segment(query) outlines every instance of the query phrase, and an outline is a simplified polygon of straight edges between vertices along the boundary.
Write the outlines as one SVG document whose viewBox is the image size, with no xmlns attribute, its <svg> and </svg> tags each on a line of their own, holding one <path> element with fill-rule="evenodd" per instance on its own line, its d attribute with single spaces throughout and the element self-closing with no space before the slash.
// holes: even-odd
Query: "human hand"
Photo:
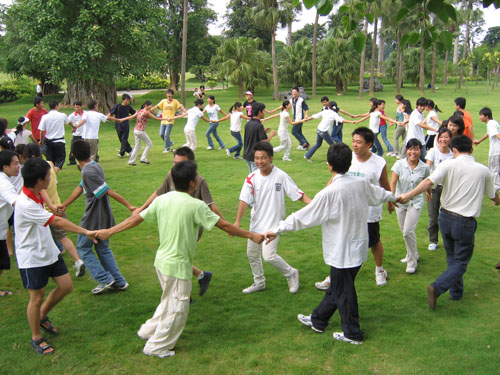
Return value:
<svg viewBox="0 0 500 375">
<path fill-rule="evenodd" d="M 476 146 L 480 144 L 481 143 L 477 140 L 474 140 L 473 143 L 474 146 Z"/>
<path fill-rule="evenodd" d="M 274 130 L 272 130 L 269 135 L 271 136 L 269 137 L 273 137 L 277 135 L 277 132 Z"/>
<path fill-rule="evenodd" d="M 132 215 L 130 216 L 133 216 L 137 215 L 141 212 L 140 208 L 136 208 L 136 209 L 132 211 Z"/>
<path fill-rule="evenodd" d="M 258 244 L 259 244 L 263 242 L 265 238 L 263 234 L 262 234 L 251 232 L 250 239 L 254 242 Z"/>
<path fill-rule="evenodd" d="M 396 206 L 395 203 L 391 202 L 387 202 L 387 209 L 390 215 L 391 214 L 393 213 L 391 212 L 394 212 Z"/>
<path fill-rule="evenodd" d="M 274 240 L 277 236 L 276 233 L 275 233 L 271 231 L 267 231 L 264 233 L 264 237 L 266 240 L 265 244 L 267 245 L 268 244 Z"/>
<path fill-rule="evenodd" d="M 425 194 L 426 194 L 426 198 L 427 202 L 430 202 L 432 198 L 432 192 L 428 191 L 426 191 Z"/>
<path fill-rule="evenodd" d="M 405 204 L 409 202 L 411 198 L 408 194 L 402 194 L 397 197 L 396 202 L 400 203 Z"/>
<path fill-rule="evenodd" d="M 87 231 L 86 236 L 93 241 L 93 243 L 97 244 L 98 243 L 97 236 L 97 231 Z"/>
<path fill-rule="evenodd" d="M 104 229 L 96 231 L 95 237 L 100 240 L 104 241 L 110 238 L 111 236 L 111 234 L 109 229 Z"/>
<path fill-rule="evenodd" d="M 265 128 L 265 132 L 268 133 L 271 131 L 271 128 Z"/>
<path fill-rule="evenodd" d="M 136 211 L 138 208 L 136 207 L 131 205 L 129 206 L 128 207 L 129 211 L 133 214 L 135 210 Z"/>
<path fill-rule="evenodd" d="M 61 204 L 56 207 L 56 212 L 54 213 L 58 216 L 62 216 L 64 213 L 66 209 L 67 208 L 63 205 Z"/>
</svg>

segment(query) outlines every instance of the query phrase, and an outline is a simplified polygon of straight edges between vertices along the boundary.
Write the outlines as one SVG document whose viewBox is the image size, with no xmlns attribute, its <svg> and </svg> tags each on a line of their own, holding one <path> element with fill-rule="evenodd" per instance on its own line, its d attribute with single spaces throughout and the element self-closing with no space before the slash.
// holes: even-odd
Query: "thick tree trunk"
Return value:
<svg viewBox="0 0 500 375">
<path fill-rule="evenodd" d="M 420 45 L 420 70 L 418 86 L 419 86 L 421 93 L 422 96 L 426 95 L 425 94 L 425 53 L 423 43 L 423 38 L 421 38 Z"/>
<path fill-rule="evenodd" d="M 378 61 L 378 69 L 379 73 L 383 73 L 385 71 L 384 66 L 384 47 L 385 41 L 383 33 L 383 29 L 384 25 L 382 19 L 380 19 L 379 34 L 379 40 Z"/>
<path fill-rule="evenodd" d="M 279 99 L 278 84 L 277 64 L 276 51 L 276 32 L 274 29 L 271 35 L 272 39 L 271 38 L 272 46 L 272 54 L 273 76 L 273 84 L 274 88 L 273 97 L 274 101 Z"/>
<path fill-rule="evenodd" d="M 480 84 L 479 83 L 480 66 L 480 65 L 478 62 L 476 69 L 476 85 Z"/>
<path fill-rule="evenodd" d="M 242 99 L 243 95 L 243 80 L 240 78 L 238 82 L 239 94 L 239 99 Z"/>
<path fill-rule="evenodd" d="M 432 63 L 431 80 L 431 87 L 432 93 L 435 93 L 435 89 L 436 73 L 436 54 L 437 56 L 436 44 L 434 44 L 433 49 Z"/>
<path fill-rule="evenodd" d="M 359 99 L 363 98 L 363 90 L 364 78 L 365 66 L 366 44 L 365 45 L 362 50 L 360 68 L 359 90 Z M 365 18 L 364 33 L 366 39 L 367 34 L 368 24 L 368 22 Z"/>
<path fill-rule="evenodd" d="M 338 76 L 336 79 L 336 92 L 337 96 L 340 96 L 342 93 L 343 85 L 342 81 Z"/>
<path fill-rule="evenodd" d="M 312 63 L 312 97 L 315 98 L 316 96 L 316 91 L 317 65 L 316 61 L 317 55 L 317 34 L 318 32 L 319 14 L 317 10 L 315 19 L 313 37 Z"/>
<path fill-rule="evenodd" d="M 468 54 L 469 47 L 470 29 L 470 18 L 472 10 L 473 1 L 469 0 L 467 0 L 466 22 L 465 25 L 466 26 L 464 43 L 463 50 L 463 54 L 462 59 L 466 59 Z M 465 68 L 462 64 L 460 71 L 460 73 L 458 87 L 460 89 L 463 82 L 464 76 L 466 76 L 469 74 L 465 74 Z"/>
<path fill-rule="evenodd" d="M 293 22 L 289 22 L 287 25 L 287 46 L 289 46 L 289 48 L 292 44 L 292 26 Z"/>
<path fill-rule="evenodd" d="M 184 106 L 186 106 L 186 97 L 185 88 L 186 84 L 185 79 L 186 70 L 187 52 L 188 25 L 188 0 L 184 0 L 183 5 L 183 32 L 182 41 L 181 64 L 181 101 Z"/>
<path fill-rule="evenodd" d="M 458 36 L 454 39 L 454 43 L 453 60 L 453 64 L 456 65 L 458 64 L 458 54 L 459 42 L 459 38 Z"/>
<path fill-rule="evenodd" d="M 91 99 L 98 101 L 98 111 L 104 113 L 108 113 L 111 108 L 117 101 L 116 89 L 114 83 L 105 85 L 96 83 L 91 80 L 79 80 L 77 81 L 68 81 L 67 86 L 67 92 L 62 101 L 61 104 L 68 105 L 72 105 L 77 101 L 81 101 L 86 106 L 87 101 Z M 109 82 L 113 82 L 110 78 Z"/>
<path fill-rule="evenodd" d="M 446 86 L 448 85 L 448 79 L 447 75 L 448 65 L 447 67 L 448 61 L 449 51 L 446 51 L 445 54 L 444 60 L 443 81 L 443 85 Z"/>
<path fill-rule="evenodd" d="M 42 91 L 43 95 L 57 95 L 59 92 L 59 86 L 43 82 L 42 85 Z"/>
<path fill-rule="evenodd" d="M 170 82 L 169 88 L 175 91 L 177 91 L 179 87 L 179 83 L 180 75 L 176 68 L 173 64 L 169 66 L 169 70 Z"/>
<path fill-rule="evenodd" d="M 371 58 L 370 67 L 369 93 L 370 97 L 374 97 L 374 89 L 375 63 L 377 56 L 376 57 L 377 38 L 378 18 L 376 17 L 375 16 L 372 44 Z"/>
</svg>

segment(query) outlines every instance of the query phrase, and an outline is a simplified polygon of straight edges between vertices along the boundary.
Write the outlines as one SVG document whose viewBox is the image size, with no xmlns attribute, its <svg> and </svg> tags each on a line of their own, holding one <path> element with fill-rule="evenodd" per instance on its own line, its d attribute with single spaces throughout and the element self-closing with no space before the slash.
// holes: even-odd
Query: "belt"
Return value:
<svg viewBox="0 0 500 375">
<path fill-rule="evenodd" d="M 465 219 L 474 219 L 474 217 L 466 217 L 462 215 L 449 211 L 443 208 L 441 208 L 441 212 L 442 212 L 448 215 Z"/>
</svg>

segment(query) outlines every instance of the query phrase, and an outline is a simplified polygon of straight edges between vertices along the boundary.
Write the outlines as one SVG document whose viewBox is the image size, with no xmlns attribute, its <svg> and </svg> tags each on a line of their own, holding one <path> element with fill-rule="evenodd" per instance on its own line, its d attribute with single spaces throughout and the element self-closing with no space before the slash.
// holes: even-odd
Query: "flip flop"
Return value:
<svg viewBox="0 0 500 375">
<path fill-rule="evenodd" d="M 40 327 L 46 332 L 53 335 L 57 335 L 58 333 L 55 328 L 55 326 L 50 321 L 48 316 L 45 318 L 40 320 Z M 49 323 L 49 326 L 47 327 L 46 328 L 43 324 L 45 323 Z"/>
<path fill-rule="evenodd" d="M 9 296 L 7 295 L 11 295 L 14 294 L 10 291 L 6 290 L 0 290 L 0 297 Z"/>
<path fill-rule="evenodd" d="M 31 340 L 31 345 L 35 352 L 39 354 L 45 355 L 54 353 L 54 350 L 50 352 L 47 352 L 45 351 L 51 348 L 55 348 L 53 346 L 47 343 L 46 340 L 46 339 L 42 337 L 38 340 Z M 39 345 L 43 342 L 46 342 L 46 344 L 46 345 L 43 346 Z"/>
</svg>

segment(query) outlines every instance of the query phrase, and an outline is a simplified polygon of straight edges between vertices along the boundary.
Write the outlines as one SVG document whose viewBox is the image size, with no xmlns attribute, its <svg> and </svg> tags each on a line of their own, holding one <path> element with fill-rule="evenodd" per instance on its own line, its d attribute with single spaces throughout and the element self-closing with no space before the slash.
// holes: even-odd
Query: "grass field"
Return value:
<svg viewBox="0 0 500 375">
<path fill-rule="evenodd" d="M 385 209 L 380 234 L 385 248 L 384 265 L 389 275 L 388 284 L 382 288 L 375 285 L 373 259 L 370 254 L 357 279 L 361 326 L 367 336 L 364 345 L 355 346 L 333 341 L 332 333 L 341 329 L 338 314 L 334 315 L 325 333 L 320 335 L 301 325 L 296 318 L 297 313 L 309 314 L 323 296 L 314 287 L 314 282 L 324 278 L 328 270 L 322 259 L 320 228 L 282 235 L 279 251 L 286 261 L 300 270 L 301 288 L 296 295 L 289 295 L 286 281 L 277 271 L 265 264 L 267 291 L 244 296 L 240 291 L 253 282 L 247 258 L 245 240 L 229 237 L 217 229 L 205 233 L 197 248 L 195 265 L 215 273 L 206 296 L 198 297 L 198 285 L 193 279 L 193 300 L 186 328 L 177 345 L 175 357 L 161 360 L 144 356 L 141 351 L 144 344 L 136 335 L 137 328 L 154 313 L 161 293 L 153 266 L 158 240 L 156 227 L 146 224 L 115 236 L 110 243 L 121 271 L 131 285 L 127 291 L 93 296 L 89 291 L 97 284 L 87 275 L 74 280 L 74 291 L 49 315 L 61 334 L 49 340 L 56 348 L 56 355 L 40 357 L 30 349 L 30 334 L 25 312 L 28 298 L 15 265 L 0 278 L 0 288 L 15 291 L 13 296 L 1 298 L 0 374 L 302 374 L 498 374 L 500 319 L 500 275 L 493 267 L 500 258 L 497 235 L 500 211 L 485 198 L 476 236 L 475 252 L 465 277 L 465 294 L 461 302 L 450 301 L 447 294 L 439 298 L 437 310 L 431 312 L 426 303 L 426 287 L 447 267 L 442 246 L 435 252 L 427 251 L 427 213 L 423 211 L 417 231 L 420 259 L 418 273 L 408 276 L 399 260 L 405 255 L 404 242 L 395 215 L 389 215 Z M 162 143 L 158 135 L 159 122 L 150 121 L 148 132 L 153 141 L 149 166 L 128 167 L 127 160 L 115 157 L 118 143 L 112 122 L 101 126 L 100 138 L 101 163 L 110 186 L 135 205 L 140 205 L 159 186 L 172 164 L 173 154 L 162 154 Z M 207 179 L 216 203 L 229 221 L 235 220 L 240 188 L 248 171 L 245 161 L 228 159 L 223 151 L 207 151 L 204 134 L 207 124 L 201 121 L 197 130 L 199 148 L 196 153 L 200 174 Z M 274 163 L 287 172 L 308 195 L 313 196 L 328 182 L 329 173 L 325 163 L 326 145 L 314 155 L 312 165 L 305 161 L 295 139 L 290 163 L 282 162 L 280 154 Z M 485 133 L 485 127 L 478 119 L 478 110 L 487 105 L 498 115 L 498 96 L 497 92 L 486 94 L 485 86 L 470 85 L 466 108 L 472 113 L 477 137 Z M 312 114 L 322 109 L 318 98 L 327 94 L 350 113 L 365 113 L 368 109 L 368 96 L 360 101 L 354 88 L 342 97 L 335 97 L 332 88 L 319 88 L 317 99 L 308 101 Z M 465 95 L 448 86 L 429 96 L 443 109 L 440 119 L 446 118 L 454 112 L 453 98 Z M 65 166 L 59 175 L 59 194 L 64 200 L 81 180 L 76 167 Z M 0 106 L 0 117 L 6 117 L 11 125 L 32 106 L 27 100 Z M 235 90 L 214 92 L 218 104 L 226 111 L 238 98 Z M 84 209 L 84 201 L 81 197 L 67 211 L 69 219 L 78 224 Z M 394 86 L 376 96 L 387 101 L 386 113 L 395 116 Z M 271 100 L 272 91 L 263 89 L 256 92 L 256 100 L 265 102 L 270 110 L 280 104 Z M 183 120 L 174 125 L 173 139 L 177 147 L 184 143 Z M 488 141 L 473 151 L 477 160 L 487 165 Z M 229 123 L 219 124 L 219 133 L 228 146 L 235 144 L 229 132 Z M 128 216 L 128 211 L 113 200 L 112 204 L 117 223 Z M 314 142 L 317 120 L 304 125 L 304 132 L 310 142 Z M 147 99 L 156 102 L 165 96 L 162 92 L 157 92 L 137 98 L 138 104 Z M 414 103 L 419 95 L 414 89 L 405 89 L 402 94 Z M 345 124 L 344 139 L 348 145 L 353 125 Z M 288 214 L 300 208 L 302 204 L 287 201 Z M 265 124 L 277 129 L 278 118 Z M 396 159 L 387 157 L 388 171 Z M 65 253 L 66 264 L 72 265 L 71 258 Z M 248 228 L 248 212 L 242 226 Z M 395 129 L 389 127 L 390 140 Z"/>
</svg>

